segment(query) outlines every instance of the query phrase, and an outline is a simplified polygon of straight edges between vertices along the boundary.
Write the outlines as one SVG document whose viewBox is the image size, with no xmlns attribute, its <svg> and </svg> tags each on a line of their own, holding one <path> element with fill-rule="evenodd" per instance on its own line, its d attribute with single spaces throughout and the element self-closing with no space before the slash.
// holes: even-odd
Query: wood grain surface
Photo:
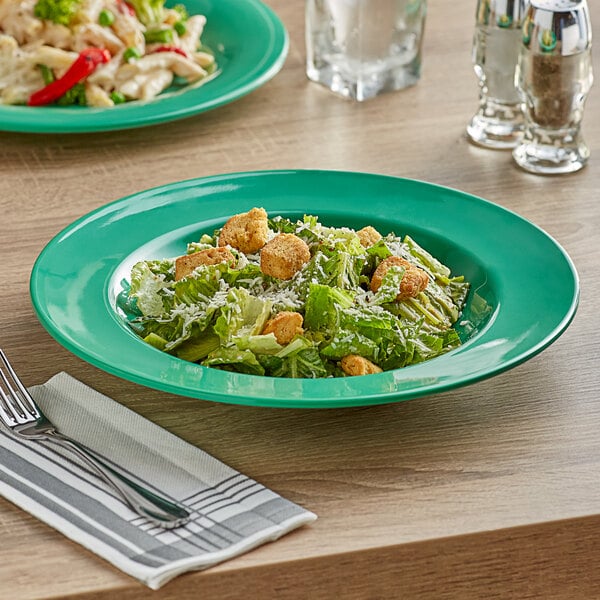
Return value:
<svg viewBox="0 0 600 600">
<path fill-rule="evenodd" d="M 581 173 L 559 177 L 538 177 L 518 170 L 508 153 L 480 149 L 468 143 L 463 130 L 477 106 L 477 86 L 470 59 L 475 2 L 429 0 L 422 78 L 417 86 L 360 104 L 342 100 L 305 78 L 303 2 L 269 1 L 290 32 L 290 52 L 282 71 L 262 88 L 225 107 L 181 121 L 124 132 L 69 135 L 0 134 L 0 244 L 3 283 L 0 287 L 0 342 L 28 386 L 64 370 L 320 516 L 314 524 L 207 571 L 182 575 L 155 593 L 8 502 L 0 499 L 0 598 L 8 600 L 74 599 L 85 600 L 183 599 L 358 599 L 411 598 L 600 599 L 600 404 L 599 383 L 600 279 L 599 275 L 600 209 L 600 87 L 592 88 L 582 127 L 593 157 Z M 511 209 L 543 228 L 565 248 L 576 264 L 581 282 L 581 303 L 572 325 L 554 344 L 533 359 L 505 373 L 466 388 L 399 404 L 338 410 L 278 410 L 217 404 L 168 395 L 117 379 L 78 359 L 50 338 L 35 317 L 28 295 L 29 274 L 38 253 L 57 232 L 88 211 L 142 189 L 202 175 L 273 168 L 319 168 L 374 172 L 420 179 L 465 190 Z"/>
</svg>

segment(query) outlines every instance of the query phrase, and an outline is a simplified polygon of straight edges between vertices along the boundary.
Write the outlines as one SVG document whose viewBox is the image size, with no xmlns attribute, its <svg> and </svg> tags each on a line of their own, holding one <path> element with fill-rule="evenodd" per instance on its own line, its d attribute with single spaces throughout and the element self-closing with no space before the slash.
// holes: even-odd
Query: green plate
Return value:
<svg viewBox="0 0 600 600">
<path fill-rule="evenodd" d="M 461 192 L 423 182 L 370 174 L 321 171 L 271 171 L 221 175 L 181 182 L 138 193 L 102 207 L 70 225 L 47 245 L 34 265 L 30 285 L 32 301 L 41 323 L 59 343 L 86 361 L 110 373 L 147 386 L 190 397 L 230 403 L 280 407 L 334 407 L 368 405 L 413 398 L 469 384 L 511 368 L 540 352 L 564 331 L 575 314 L 579 295 L 578 276 L 568 255 L 551 237 L 530 222 L 495 204 Z M 140 259 L 172 257 L 185 253 L 186 243 L 222 225 L 228 217 L 256 206 L 265 208 L 269 214 L 300 218 L 306 213 L 318 215 L 324 224 L 357 228 L 370 224 L 383 233 L 408 234 L 473 284 L 459 329 L 464 345 L 446 354 L 414 366 L 369 376 L 312 380 L 284 379 L 232 373 L 198 366 L 161 352 L 142 342 L 128 327 L 117 306 L 117 297 L 132 265 Z"/>
<path fill-rule="evenodd" d="M 197 86 L 190 86 L 167 92 L 148 102 L 136 101 L 109 108 L 71 107 L 53 107 L 0 106 L 0 130 L 40 133 L 60 132 L 65 133 L 88 132 L 127 129 L 175 120 L 210 110 L 231 102 L 251 92 L 269 80 L 281 69 L 287 55 L 289 42 L 287 32 L 274 12 L 258 0 L 169 0 L 166 5 L 185 4 L 190 14 L 204 14 L 208 19 L 202 38 L 202 43 L 214 52 L 219 69 L 217 76 Z"/>
</svg>

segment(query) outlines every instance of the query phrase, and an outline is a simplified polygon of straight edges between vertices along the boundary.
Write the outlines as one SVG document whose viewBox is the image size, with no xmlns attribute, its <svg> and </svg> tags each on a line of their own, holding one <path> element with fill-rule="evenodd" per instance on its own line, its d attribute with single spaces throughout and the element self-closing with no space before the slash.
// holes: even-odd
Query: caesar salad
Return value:
<svg viewBox="0 0 600 600">
<path fill-rule="evenodd" d="M 462 275 L 452 275 L 451 270 L 408 235 L 382 234 L 369 223 L 360 229 L 326 226 L 316 216 L 306 215 L 300 220 L 268 215 L 263 208 L 253 208 L 247 212 L 234 215 L 219 229 L 188 243 L 186 253 L 178 257 L 143 260 L 134 264 L 122 295 L 129 326 L 142 339 L 159 350 L 206 367 L 268 377 L 314 378 L 369 375 L 404 367 L 434 358 L 462 344 L 455 327 L 466 302 L 470 286 Z"/>
</svg>

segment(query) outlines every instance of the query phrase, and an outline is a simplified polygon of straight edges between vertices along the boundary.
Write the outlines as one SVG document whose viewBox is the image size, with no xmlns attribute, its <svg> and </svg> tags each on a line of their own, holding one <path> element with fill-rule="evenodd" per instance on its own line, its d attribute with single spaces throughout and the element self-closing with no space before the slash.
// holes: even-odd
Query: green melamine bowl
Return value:
<svg viewBox="0 0 600 600">
<path fill-rule="evenodd" d="M 127 129 L 171 121 L 204 112 L 234 101 L 251 92 L 268 81 L 281 69 L 287 55 L 289 43 L 287 31 L 275 13 L 268 7 L 258 0 L 168 0 L 166 5 L 185 4 L 190 14 L 203 14 L 208 18 L 201 42 L 214 53 L 218 67 L 218 74 L 204 83 L 167 91 L 151 101 L 135 101 L 108 108 L 76 107 L 37 107 L 0 105 L 0 130 L 39 133 L 59 132 L 64 133 L 91 132 Z"/>
<path fill-rule="evenodd" d="M 58 342 L 78 356 L 105 371 L 149 387 L 199 399 L 259 406 L 309 408 L 355 406 L 394 402 L 464 386 L 492 376 L 522 363 L 547 347 L 566 329 L 575 314 L 579 296 L 578 276 L 572 262 L 560 245 L 541 229 L 516 214 L 490 202 L 459 191 L 419 181 L 363 173 L 291 170 L 228 174 L 180 182 L 141 192 L 107 205 L 79 219 L 51 240 L 34 264 L 30 284 L 32 303 L 42 324 Z M 323 224 L 356 228 L 371 225 L 383 233 L 408 234 L 473 285 L 458 327 L 463 345 L 447 354 L 417 365 L 369 376 L 307 380 L 274 378 L 240 374 L 202 367 L 156 350 L 142 341 L 129 329 L 116 301 L 132 265 L 140 259 L 172 257 L 185 253 L 186 243 L 222 225 L 228 217 L 256 206 L 265 208 L 269 214 L 300 218 L 306 213 L 318 215 Z"/>
</svg>

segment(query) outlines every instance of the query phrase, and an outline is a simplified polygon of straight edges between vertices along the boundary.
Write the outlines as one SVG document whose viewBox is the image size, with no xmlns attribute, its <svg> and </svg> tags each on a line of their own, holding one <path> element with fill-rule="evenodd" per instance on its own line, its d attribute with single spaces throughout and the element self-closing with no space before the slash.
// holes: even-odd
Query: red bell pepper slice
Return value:
<svg viewBox="0 0 600 600">
<path fill-rule="evenodd" d="M 105 49 L 91 47 L 83 49 L 64 75 L 58 79 L 32 94 L 28 101 L 28 106 L 41 106 L 49 104 L 57 100 L 75 85 L 83 80 L 92 73 L 100 64 L 107 63 L 111 58 L 110 52 Z"/>
<path fill-rule="evenodd" d="M 136 14 L 135 10 L 132 5 L 127 2 L 123 0 L 117 0 L 117 5 L 120 10 L 123 14 L 127 14 L 131 16 L 135 16 Z"/>
<path fill-rule="evenodd" d="M 174 46 L 167 45 L 163 45 L 153 49 L 153 53 L 160 52 L 174 52 L 186 58 L 190 58 L 187 52 L 181 48 Z"/>
</svg>

